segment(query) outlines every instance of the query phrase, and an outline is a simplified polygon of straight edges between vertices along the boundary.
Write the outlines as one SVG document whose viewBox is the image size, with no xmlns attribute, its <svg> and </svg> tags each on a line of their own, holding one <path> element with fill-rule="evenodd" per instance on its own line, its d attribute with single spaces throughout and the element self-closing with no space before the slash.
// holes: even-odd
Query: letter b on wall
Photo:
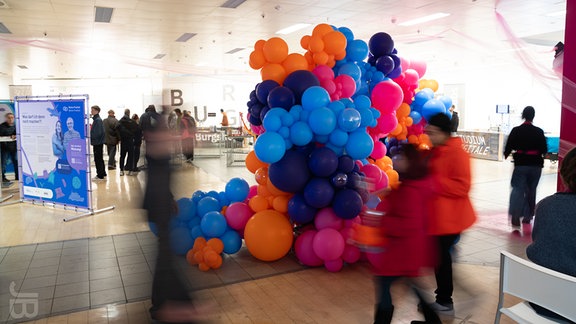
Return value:
<svg viewBox="0 0 576 324">
<path fill-rule="evenodd" d="M 182 106 L 183 104 L 183 102 L 182 91 L 178 89 L 175 89 L 170 91 L 171 105 L 172 106 Z"/>
</svg>

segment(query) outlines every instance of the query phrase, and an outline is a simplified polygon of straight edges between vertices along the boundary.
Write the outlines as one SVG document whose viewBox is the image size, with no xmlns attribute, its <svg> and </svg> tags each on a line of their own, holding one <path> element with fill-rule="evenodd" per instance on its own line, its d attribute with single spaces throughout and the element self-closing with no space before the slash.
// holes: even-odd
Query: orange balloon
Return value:
<svg viewBox="0 0 576 324">
<path fill-rule="evenodd" d="M 200 236 L 201 237 L 196 238 L 194 242 L 193 249 L 191 250 L 197 251 L 202 250 L 202 249 L 206 244 L 207 242 L 205 238 Z"/>
<path fill-rule="evenodd" d="M 323 51 L 324 49 L 324 43 L 321 36 L 312 36 L 310 40 L 309 46 L 309 50 L 314 53 L 318 53 Z"/>
<path fill-rule="evenodd" d="M 256 258 L 263 261 L 274 261 L 283 257 L 289 252 L 293 242 L 293 229 L 291 224 L 285 215 L 274 210 L 265 210 L 256 213 L 250 218 L 246 225 L 244 233 L 244 238 L 248 251 Z"/>
<path fill-rule="evenodd" d="M 410 117 L 406 117 L 406 121 L 405 124 L 408 128 L 409 127 L 413 125 L 413 119 Z"/>
<path fill-rule="evenodd" d="M 198 264 L 194 257 L 196 251 L 195 251 L 192 249 L 188 251 L 186 255 L 186 259 L 189 265 L 194 265 Z"/>
<path fill-rule="evenodd" d="M 385 172 L 388 177 L 389 181 L 389 185 L 392 189 L 396 189 L 399 185 L 399 177 L 398 172 L 392 169 L 385 171 Z"/>
<path fill-rule="evenodd" d="M 401 124 L 397 124 L 394 130 L 392 130 L 389 134 L 392 136 L 396 136 L 400 134 L 401 134 L 402 130 L 402 126 Z"/>
<path fill-rule="evenodd" d="M 217 255 L 217 257 L 210 265 L 211 268 L 214 269 L 218 269 L 222 266 L 223 260 L 221 255 Z"/>
<path fill-rule="evenodd" d="M 308 63 L 306 59 L 303 55 L 296 53 L 292 53 L 287 56 L 287 57 L 282 63 L 287 75 L 291 73 L 292 72 L 299 70 L 307 70 L 308 66 Z"/>
<path fill-rule="evenodd" d="M 204 255 L 203 251 L 196 251 L 194 254 L 194 260 L 197 262 L 195 263 L 200 263 L 204 262 Z"/>
<path fill-rule="evenodd" d="M 415 135 L 409 135 L 408 138 L 408 142 L 411 144 L 417 144 L 418 142 L 418 137 Z"/>
<path fill-rule="evenodd" d="M 312 36 L 318 36 L 322 37 L 327 34 L 334 31 L 334 29 L 328 24 L 326 24 L 322 23 L 315 26 L 312 32 Z"/>
<path fill-rule="evenodd" d="M 346 52 L 345 50 L 341 52 L 334 55 L 334 59 L 337 60 L 341 60 L 345 58 L 346 56 Z"/>
<path fill-rule="evenodd" d="M 255 212 L 259 212 L 268 209 L 269 207 L 266 197 L 258 195 L 256 195 L 250 199 L 248 203 L 249 207 Z"/>
<path fill-rule="evenodd" d="M 220 238 L 212 238 L 211 239 L 207 241 L 207 245 L 212 248 L 215 252 L 219 254 L 223 252 L 224 245 Z"/>
<path fill-rule="evenodd" d="M 428 144 L 424 143 L 420 143 L 418 147 L 418 149 L 423 150 L 429 150 L 430 148 L 430 146 Z"/>
<path fill-rule="evenodd" d="M 396 115 L 399 117 L 408 117 L 410 113 L 410 106 L 406 103 L 402 103 L 399 107 L 396 112 Z"/>
<path fill-rule="evenodd" d="M 304 55 L 304 56 L 307 61 L 309 65 L 309 68 L 308 68 L 310 71 L 310 65 L 313 65 L 314 61 L 313 63 L 313 53 L 311 51 L 307 51 Z"/>
<path fill-rule="evenodd" d="M 203 271 L 204 272 L 208 271 L 210 268 L 207 264 L 203 262 L 204 263 L 200 263 L 199 266 L 199 270 Z"/>
<path fill-rule="evenodd" d="M 265 57 L 268 62 L 275 63 L 281 63 L 288 55 L 288 46 L 286 42 L 281 38 L 277 37 L 274 37 L 267 40 L 263 47 L 263 52 Z"/>
<path fill-rule="evenodd" d="M 262 68 L 260 72 L 261 74 L 262 80 L 272 80 L 277 82 L 280 84 L 282 84 L 286 76 L 286 72 L 284 68 L 281 64 L 273 63 L 266 63 Z"/>
<path fill-rule="evenodd" d="M 303 49 L 307 50 L 309 49 L 309 45 L 311 36 L 310 35 L 306 35 L 302 37 L 300 41 L 300 44 Z"/>
<path fill-rule="evenodd" d="M 331 68 L 334 67 L 336 62 L 334 58 L 334 55 L 329 54 L 328 57 L 328 61 L 326 63 L 327 66 Z"/>
<path fill-rule="evenodd" d="M 204 258 L 205 262 L 208 266 L 212 267 L 213 264 L 217 264 L 218 259 L 219 255 L 214 251 L 212 250 L 210 250 L 204 253 Z"/>
<path fill-rule="evenodd" d="M 432 79 L 431 81 L 430 79 L 428 85 L 430 89 L 432 89 L 435 93 L 438 90 L 439 86 L 438 82 L 437 81 Z"/>
<path fill-rule="evenodd" d="M 291 198 L 291 196 L 283 195 L 281 196 L 275 196 L 273 201 L 272 206 L 275 210 L 281 213 L 287 213 L 288 211 L 288 205 L 289 201 Z"/>
<path fill-rule="evenodd" d="M 255 175 L 255 179 L 258 184 L 262 185 L 266 185 L 268 178 L 268 170 L 267 166 L 265 166 L 260 168 L 254 173 Z"/>
<path fill-rule="evenodd" d="M 264 46 L 266 43 L 266 41 L 262 39 L 261 39 L 257 41 L 256 40 L 254 47 L 254 49 L 258 51 L 262 51 L 264 47 Z"/>
<path fill-rule="evenodd" d="M 318 65 L 328 65 L 329 55 L 325 52 L 318 52 L 313 54 L 314 63 Z"/>
<path fill-rule="evenodd" d="M 328 53 L 333 55 L 337 53 L 341 53 L 344 49 L 345 52 L 347 42 L 346 38 L 343 33 L 333 30 L 331 32 L 327 33 L 323 36 L 324 46 L 324 51 Z"/>
<path fill-rule="evenodd" d="M 261 68 L 266 64 L 266 60 L 262 51 L 260 51 L 254 50 L 250 55 L 249 59 L 249 63 L 250 67 L 256 70 L 260 69 Z"/>
<path fill-rule="evenodd" d="M 381 160 L 386 164 L 389 165 L 392 165 L 392 160 L 389 156 L 385 156 L 380 159 Z"/>
<path fill-rule="evenodd" d="M 264 197 L 267 197 L 272 196 L 272 195 L 268 189 L 266 185 L 258 185 L 257 188 L 257 195 Z"/>
<path fill-rule="evenodd" d="M 259 168 L 266 167 L 268 166 L 268 164 L 259 160 L 256 155 L 255 151 L 251 150 L 247 155 L 245 161 L 246 166 L 249 171 L 254 174 Z"/>
</svg>

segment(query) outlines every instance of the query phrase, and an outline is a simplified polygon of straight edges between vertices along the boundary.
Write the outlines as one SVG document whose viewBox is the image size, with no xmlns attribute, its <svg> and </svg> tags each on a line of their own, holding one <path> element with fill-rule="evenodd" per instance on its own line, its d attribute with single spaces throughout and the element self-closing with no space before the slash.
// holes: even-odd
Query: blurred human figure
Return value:
<svg viewBox="0 0 576 324">
<path fill-rule="evenodd" d="M 137 128 L 136 126 L 134 137 L 134 154 L 133 171 L 137 172 L 141 171 L 140 170 L 138 166 L 139 161 L 141 152 L 141 147 L 143 138 L 142 131 L 140 124 L 140 120 L 138 115 L 137 114 L 133 114 L 132 116 L 132 120 L 136 123 Z"/>
<path fill-rule="evenodd" d="M 450 119 L 445 113 L 440 113 L 431 117 L 425 130 L 433 145 L 429 161 L 429 169 L 431 173 L 431 185 L 432 195 L 429 206 L 429 233 L 437 238 L 439 263 L 435 270 L 437 288 L 435 292 L 437 301 L 430 306 L 437 312 L 446 315 L 454 315 L 454 308 L 452 296 L 453 292 L 453 279 L 451 250 L 463 231 L 472 226 L 477 218 L 469 197 L 471 185 L 471 176 L 470 155 L 463 149 L 460 137 L 451 137 Z"/>
<path fill-rule="evenodd" d="M 171 193 L 171 172 L 170 161 L 173 136 L 168 128 L 167 119 L 156 111 L 153 104 L 146 109 L 146 113 L 141 117 L 141 124 L 144 138 L 146 142 L 147 178 L 144 196 L 144 207 L 147 211 L 148 221 L 156 225 L 158 240 L 158 251 L 152 286 L 152 294 L 151 299 L 152 305 L 150 309 L 151 317 L 157 321 L 178 323 L 194 321 L 198 315 L 192 304 L 191 298 L 182 279 L 175 261 L 175 257 L 170 245 L 170 222 L 172 217 L 176 212 L 177 206 Z"/>
<path fill-rule="evenodd" d="M 229 123 L 227 113 L 223 110 L 225 109 L 220 109 L 220 111 L 222 115 L 221 126 L 225 127 L 229 126 Z"/>
<path fill-rule="evenodd" d="M 382 253 L 369 253 L 368 258 L 373 267 L 375 278 L 377 306 L 376 304 L 374 324 L 388 324 L 392 322 L 394 308 L 390 291 L 392 283 L 403 277 L 411 278 L 410 284 L 415 285 L 414 278 L 423 275 L 425 269 L 433 266 L 435 247 L 432 239 L 426 231 L 427 213 L 426 206 L 431 194 L 427 172 L 425 155 L 412 144 L 404 144 L 398 154 L 393 157 L 393 167 L 399 174 L 401 182 L 400 186 L 386 195 L 376 209 L 384 212 L 379 221 L 381 229 L 387 240 Z M 441 323 L 439 318 L 426 302 L 421 302 L 426 322 L 414 321 L 411 323 Z M 420 295 L 414 287 L 420 300 L 423 301 Z"/>
<path fill-rule="evenodd" d="M 134 163 L 134 138 L 137 126 L 137 125 L 130 117 L 130 109 L 125 109 L 123 116 L 118 123 L 115 131 L 120 137 L 120 158 L 119 162 L 120 166 L 120 176 L 124 175 L 126 170 L 128 173 L 128 175 L 132 175 L 134 170 L 133 171 Z"/>
<path fill-rule="evenodd" d="M 103 123 L 105 135 L 105 143 L 107 148 L 108 158 L 108 170 L 112 170 L 116 169 L 116 162 L 115 157 L 119 140 L 119 134 L 117 134 L 116 129 L 119 121 L 115 118 L 115 114 L 114 110 L 109 110 L 107 118 L 103 120 Z"/>
<path fill-rule="evenodd" d="M 195 120 L 191 115 L 189 111 L 185 110 L 182 117 L 181 122 L 180 128 L 181 134 L 182 151 L 186 159 L 186 163 L 191 163 L 194 159 L 195 133 L 197 129 Z"/>
<path fill-rule="evenodd" d="M 561 164 L 559 174 L 568 191 L 556 193 L 539 201 L 535 209 L 534 227 L 532 233 L 532 243 L 527 247 L 526 252 L 528 259 L 535 263 L 545 267 L 571 276 L 576 277 L 576 216 L 574 212 L 576 208 L 576 148 L 572 148 L 566 155 Z M 535 304 L 530 304 L 539 314 L 564 320 L 573 323 L 557 314 Z"/>
<path fill-rule="evenodd" d="M 451 126 L 450 124 L 451 131 L 452 133 L 456 133 L 458 131 L 459 123 L 459 115 L 457 111 L 455 111 L 455 105 L 452 105 L 449 110 L 451 112 L 452 116 L 450 120 L 451 120 Z"/>
<path fill-rule="evenodd" d="M 93 180 L 105 180 L 106 175 L 105 164 L 103 158 L 103 146 L 105 142 L 105 135 L 104 131 L 103 122 L 99 114 L 100 110 L 101 110 L 99 106 L 96 105 L 91 107 L 91 113 L 93 120 L 92 126 L 90 130 L 90 140 L 93 147 L 95 167 L 96 167 L 96 176 Z"/>
<path fill-rule="evenodd" d="M 54 133 L 52 137 L 52 145 L 53 155 L 59 158 L 61 158 L 65 156 L 66 152 L 64 145 L 64 137 L 62 131 L 62 126 L 60 120 L 57 120 Z"/>
<path fill-rule="evenodd" d="M 9 160 L 12 162 L 14 170 L 15 176 L 15 181 L 19 180 L 18 160 L 17 153 L 16 133 L 15 118 L 14 114 L 10 112 L 5 114 L 5 121 L 0 126 L 0 136 L 10 137 L 14 141 L 2 142 L 1 145 L 1 152 L 2 174 L 2 182 L 10 182 L 6 177 L 5 171 Z"/>
<path fill-rule="evenodd" d="M 541 175 L 542 170 L 544 163 L 544 156 L 547 152 L 547 143 L 543 130 L 537 127 L 532 124 L 535 114 L 535 109 L 530 106 L 526 106 L 522 113 L 522 117 L 525 121 L 520 125 L 513 128 L 510 133 L 507 140 L 504 151 L 504 157 L 507 158 L 512 152 L 514 167 L 511 182 L 512 190 L 510 195 L 509 214 L 513 230 L 520 230 L 520 218 L 524 224 L 530 224 L 534 213 L 536 201 L 536 191 Z"/>
</svg>

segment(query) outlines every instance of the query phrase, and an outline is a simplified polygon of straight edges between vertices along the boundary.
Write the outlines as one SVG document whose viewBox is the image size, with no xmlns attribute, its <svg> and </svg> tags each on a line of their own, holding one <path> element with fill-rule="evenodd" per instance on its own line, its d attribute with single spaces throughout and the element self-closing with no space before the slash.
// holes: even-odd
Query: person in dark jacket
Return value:
<svg viewBox="0 0 576 324">
<path fill-rule="evenodd" d="M 140 125 L 140 120 L 138 115 L 137 114 L 133 114 L 132 119 L 136 124 L 136 131 L 134 135 L 134 150 L 133 157 L 134 155 L 133 166 L 133 171 L 135 172 L 139 172 L 140 170 L 138 166 L 139 161 L 141 152 L 141 147 L 143 138 L 142 129 Z"/>
<path fill-rule="evenodd" d="M 134 151 L 134 137 L 136 130 L 137 126 L 135 122 L 130 118 L 130 109 L 125 109 L 123 117 L 119 121 L 115 130 L 118 135 L 119 133 L 120 141 L 120 176 L 125 175 L 124 171 L 128 171 L 128 175 L 132 175 L 134 170 L 134 157 L 133 159 Z"/>
<path fill-rule="evenodd" d="M 14 168 L 15 176 L 15 180 L 19 181 L 18 166 L 17 148 L 16 141 L 16 127 L 14 122 L 15 118 L 13 113 L 9 112 L 5 116 L 6 121 L 0 124 L 0 136 L 8 136 L 14 141 L 2 142 L 1 145 L 1 152 L 2 174 L 2 182 L 10 182 L 6 177 L 5 172 L 7 166 L 8 160 L 11 160 Z"/>
<path fill-rule="evenodd" d="M 450 124 L 451 131 L 452 133 L 456 133 L 458 131 L 459 123 L 459 116 L 458 112 L 455 111 L 455 107 L 453 104 L 450 109 L 449 109 L 452 114 Z"/>
<path fill-rule="evenodd" d="M 107 148 L 108 158 L 108 170 L 112 170 L 116 169 L 116 162 L 115 158 L 117 146 L 119 142 L 119 137 L 115 130 L 119 121 L 115 118 L 115 114 L 114 110 L 109 110 L 107 118 L 103 120 L 104 131 L 105 133 L 105 143 Z"/>
<path fill-rule="evenodd" d="M 96 105 L 91 107 L 91 114 L 93 119 L 93 123 L 90 130 L 91 144 L 93 147 L 94 156 L 94 160 L 96 168 L 96 176 L 93 180 L 105 180 L 106 175 L 105 165 L 103 157 L 103 148 L 105 141 L 105 134 L 102 120 L 99 114 L 100 110 L 101 110 L 99 106 Z"/>
<path fill-rule="evenodd" d="M 507 158 L 512 153 L 514 165 L 514 169 L 511 180 L 512 191 L 510 196 L 509 211 L 512 226 L 515 231 L 520 229 L 520 218 L 523 224 L 530 224 L 535 211 L 536 191 L 544 163 L 544 156 L 547 152 L 547 143 L 543 130 L 537 127 L 532 124 L 535 114 L 535 109 L 530 106 L 526 106 L 522 113 L 522 117 L 525 121 L 521 125 L 514 127 L 510 133 L 505 146 L 504 157 Z"/>
</svg>

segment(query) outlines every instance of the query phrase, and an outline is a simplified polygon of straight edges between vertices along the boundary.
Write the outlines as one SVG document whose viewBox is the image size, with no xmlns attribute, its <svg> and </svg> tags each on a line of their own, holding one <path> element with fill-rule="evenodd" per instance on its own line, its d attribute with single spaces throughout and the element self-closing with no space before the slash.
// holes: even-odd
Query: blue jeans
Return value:
<svg viewBox="0 0 576 324">
<path fill-rule="evenodd" d="M 13 168 L 15 175 L 15 180 L 19 180 L 18 168 L 18 164 L 17 151 L 2 150 L 1 162 L 2 164 L 2 179 L 6 179 L 5 175 L 7 166 L 8 164 L 8 160 L 11 160 L 13 167 Z"/>
<path fill-rule="evenodd" d="M 523 222 L 528 223 L 530 222 L 534 214 L 536 199 L 536 190 L 541 176 L 542 168 L 538 166 L 515 166 L 512 176 L 511 182 L 512 190 L 510 197 L 509 212 L 512 221 L 512 225 L 516 226 L 520 225 L 520 218 L 523 218 Z"/>
</svg>

